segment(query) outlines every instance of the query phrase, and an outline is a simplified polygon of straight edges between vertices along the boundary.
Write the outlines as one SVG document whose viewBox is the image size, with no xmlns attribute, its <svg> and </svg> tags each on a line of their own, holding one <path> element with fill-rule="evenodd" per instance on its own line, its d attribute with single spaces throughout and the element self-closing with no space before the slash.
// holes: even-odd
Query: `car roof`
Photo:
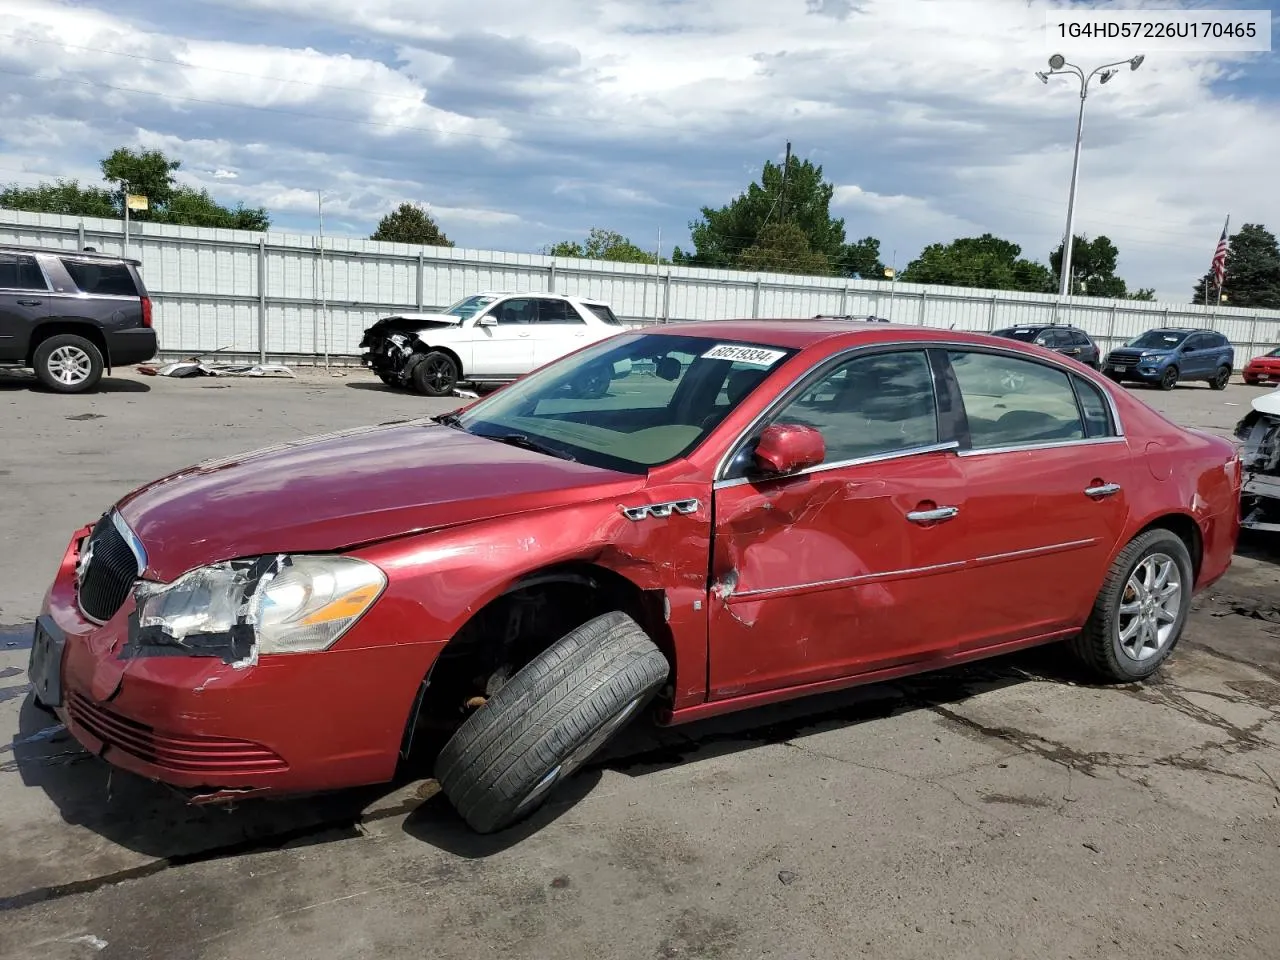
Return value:
<svg viewBox="0 0 1280 960">
<path fill-rule="evenodd" d="M 746 342 L 791 349 L 802 349 L 824 341 L 838 338 L 849 345 L 942 340 L 962 343 L 1007 345 L 1008 341 L 1000 340 L 986 333 L 901 324 L 858 321 L 798 319 L 741 319 L 700 321 L 649 325 L 637 328 L 638 332 L 698 337 L 710 340 Z"/>
<path fill-rule="evenodd" d="M 136 267 L 141 266 L 141 261 L 135 259 L 91 251 L 63 249 L 9 244 L 0 244 L 0 252 L 14 252 L 34 255 L 41 254 L 78 259 L 128 263 Z"/>
<path fill-rule="evenodd" d="M 1072 324 L 1042 323 L 1030 323 L 1026 324 L 1011 324 L 997 329 L 1000 330 L 1045 330 L 1052 329 L 1069 330 L 1081 332 L 1085 332 L 1083 329 Z"/>
<path fill-rule="evenodd" d="M 607 302 L 593 298 L 543 291 L 482 291 L 471 296 L 483 296 L 501 298 L 516 296 L 534 297 L 564 300 L 602 306 L 608 306 Z"/>
</svg>

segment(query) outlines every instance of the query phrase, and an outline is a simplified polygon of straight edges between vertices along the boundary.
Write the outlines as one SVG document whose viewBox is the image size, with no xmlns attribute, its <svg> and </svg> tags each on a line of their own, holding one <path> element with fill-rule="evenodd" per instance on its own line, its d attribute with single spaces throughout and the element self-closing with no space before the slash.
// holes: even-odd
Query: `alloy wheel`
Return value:
<svg viewBox="0 0 1280 960">
<path fill-rule="evenodd" d="M 1183 601 L 1182 579 L 1177 562 L 1165 553 L 1153 553 L 1144 558 L 1131 573 L 1122 592 L 1116 625 L 1119 647 L 1130 660 L 1142 662 L 1158 654 L 1173 640 Z"/>
<path fill-rule="evenodd" d="M 83 349 L 70 345 L 63 345 L 54 350 L 49 356 L 47 363 L 48 372 L 53 379 L 66 386 L 76 386 L 86 381 L 92 372 L 92 359 Z"/>
</svg>

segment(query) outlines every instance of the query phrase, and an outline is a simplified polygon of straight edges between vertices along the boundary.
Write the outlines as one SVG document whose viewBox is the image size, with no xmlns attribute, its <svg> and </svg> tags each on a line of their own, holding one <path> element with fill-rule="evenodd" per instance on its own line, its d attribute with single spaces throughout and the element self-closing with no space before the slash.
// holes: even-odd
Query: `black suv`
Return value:
<svg viewBox="0 0 1280 960">
<path fill-rule="evenodd" d="M 60 393 L 80 393 L 92 389 L 111 366 L 142 362 L 155 357 L 159 345 L 152 324 L 152 304 L 138 271 L 139 261 L 87 252 L 57 251 L 0 245 L 0 366 L 32 367 L 41 383 Z"/>
<path fill-rule="evenodd" d="M 1098 346 L 1084 330 L 1068 325 L 1025 325 L 996 330 L 992 335 L 1027 342 L 1031 342 L 1071 357 L 1095 369 L 1099 369 L 1101 356 Z"/>
</svg>

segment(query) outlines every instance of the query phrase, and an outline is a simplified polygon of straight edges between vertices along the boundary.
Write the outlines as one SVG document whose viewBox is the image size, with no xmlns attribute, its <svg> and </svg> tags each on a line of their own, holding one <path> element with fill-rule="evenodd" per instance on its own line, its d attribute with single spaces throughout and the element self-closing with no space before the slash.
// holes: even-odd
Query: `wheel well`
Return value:
<svg viewBox="0 0 1280 960">
<path fill-rule="evenodd" d="M 425 355 L 434 352 L 440 352 L 450 357 L 457 367 L 459 380 L 464 379 L 464 367 L 458 354 L 447 347 L 433 346 L 424 343 L 423 349 L 417 351 Z"/>
<path fill-rule="evenodd" d="M 401 746 L 402 762 L 429 764 L 458 726 L 511 676 L 565 634 L 601 614 L 620 609 L 636 620 L 674 666 L 674 642 L 666 620 L 665 596 L 661 590 L 646 591 L 611 570 L 588 563 L 569 563 L 531 573 L 512 583 L 502 594 L 475 613 L 445 646 L 424 679 L 406 724 Z"/>
<path fill-rule="evenodd" d="M 110 357 L 105 337 L 100 329 L 90 324 L 67 321 L 50 321 L 38 325 L 31 335 L 25 362 L 27 366 L 34 366 L 34 353 L 42 342 L 57 334 L 71 334 L 82 337 L 95 345 L 101 353 L 104 366 L 110 369 Z"/>
<path fill-rule="evenodd" d="M 1202 534 L 1198 525 L 1193 518 L 1183 514 L 1171 514 L 1152 521 L 1138 533 L 1139 536 L 1154 529 L 1165 529 L 1177 536 L 1186 546 L 1191 557 L 1194 576 L 1199 578 L 1203 556 Z"/>
</svg>

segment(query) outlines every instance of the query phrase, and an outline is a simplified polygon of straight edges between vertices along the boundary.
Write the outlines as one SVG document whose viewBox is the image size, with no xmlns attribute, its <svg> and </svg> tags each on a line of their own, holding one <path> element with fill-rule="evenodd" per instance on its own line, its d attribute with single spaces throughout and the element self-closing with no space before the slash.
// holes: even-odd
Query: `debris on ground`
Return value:
<svg viewBox="0 0 1280 960">
<path fill-rule="evenodd" d="M 138 372 L 146 375 L 185 378 L 201 376 L 284 376 L 292 378 L 297 377 L 288 366 L 281 364 L 218 362 L 208 362 L 196 357 L 168 363 L 160 366 L 150 365 L 141 365 L 137 367 Z"/>
</svg>

